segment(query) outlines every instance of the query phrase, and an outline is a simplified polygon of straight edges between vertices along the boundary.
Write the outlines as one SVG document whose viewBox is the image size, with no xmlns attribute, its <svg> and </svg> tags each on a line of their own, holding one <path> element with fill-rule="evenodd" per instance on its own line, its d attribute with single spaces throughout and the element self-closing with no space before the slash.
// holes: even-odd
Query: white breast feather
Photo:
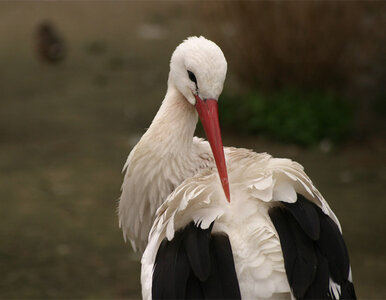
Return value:
<svg viewBox="0 0 386 300">
<path fill-rule="evenodd" d="M 193 220 L 197 224 L 204 229 L 216 220 L 212 232 L 224 232 L 228 234 L 232 247 L 237 275 L 239 279 L 242 298 L 249 299 L 264 299 L 291 296 L 285 272 L 283 258 L 278 235 L 268 215 L 268 209 L 275 205 L 275 201 L 296 202 L 296 193 L 299 193 L 317 205 L 340 226 L 337 219 L 322 196 L 305 173 L 302 166 L 288 159 L 281 159 L 273 158 L 267 154 L 258 154 L 246 149 L 225 148 L 231 196 L 231 203 L 227 203 L 217 172 L 214 168 L 204 170 L 194 176 L 183 181 L 157 210 L 155 221 L 149 235 L 149 243 L 142 258 L 142 271 L 141 276 L 143 299 L 151 299 L 151 288 L 153 267 L 158 247 L 165 237 L 170 241 L 174 236 L 175 231 L 185 226 Z"/>
</svg>

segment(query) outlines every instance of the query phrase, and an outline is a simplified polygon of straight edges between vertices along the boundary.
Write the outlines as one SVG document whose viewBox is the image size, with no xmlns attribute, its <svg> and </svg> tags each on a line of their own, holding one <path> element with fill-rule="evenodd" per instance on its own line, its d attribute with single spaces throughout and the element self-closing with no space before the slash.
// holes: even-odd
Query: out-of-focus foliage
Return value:
<svg viewBox="0 0 386 300">
<path fill-rule="evenodd" d="M 345 135 L 350 124 L 356 136 L 367 136 L 369 132 L 374 132 L 375 120 L 374 116 L 378 116 L 370 108 L 380 106 L 376 99 L 384 97 L 384 72 L 385 68 L 384 47 L 386 40 L 386 2 L 380 3 L 361 1 L 356 2 L 338 1 L 290 1 L 286 2 L 274 1 L 230 1 L 228 2 L 206 2 L 207 12 L 206 18 L 217 37 L 222 37 L 220 45 L 227 57 L 230 73 L 236 75 L 243 90 L 258 90 L 266 93 L 252 93 L 241 102 L 237 99 L 233 104 L 229 98 L 229 107 L 240 106 L 238 114 L 231 114 L 227 116 L 229 123 L 236 124 L 240 131 L 267 133 L 284 140 L 310 144 L 324 137 L 338 140 Z M 348 106 L 359 106 L 355 113 L 349 113 Z M 288 91 L 288 86 L 298 88 L 298 92 Z M 332 91 L 338 98 L 331 97 L 326 91 Z M 347 99 L 348 103 L 339 103 L 341 98 Z M 309 94 L 308 90 L 316 90 L 321 92 Z M 355 122 L 348 122 L 352 114 Z"/>
<path fill-rule="evenodd" d="M 221 99 L 221 120 L 224 125 L 246 133 L 263 133 L 286 142 L 293 142 L 305 145 L 311 145 L 324 139 L 328 139 L 334 141 L 340 141 L 347 137 L 350 132 L 353 116 L 353 112 L 348 104 L 332 94 L 318 91 L 304 91 L 293 89 L 284 89 L 277 92 L 263 93 L 255 91 L 243 96 L 234 96 L 224 95 Z"/>
<path fill-rule="evenodd" d="M 380 117 L 386 118 L 386 97 L 380 96 L 376 99 L 376 100 L 373 108 Z"/>
<path fill-rule="evenodd" d="M 340 90 L 348 85 L 356 84 L 365 76 L 373 72 L 375 62 L 381 63 L 386 35 L 386 19 L 381 6 L 363 2 L 315 1 L 292 2 L 268 1 L 231 1 L 227 2 L 212 2 L 208 4 L 208 19 L 222 26 L 213 26 L 217 34 L 224 36 L 221 46 L 224 50 L 230 66 L 239 76 L 242 81 L 250 86 L 268 89 L 282 88 L 288 86 L 311 88 Z M 376 81 L 381 78 L 371 78 Z"/>
</svg>

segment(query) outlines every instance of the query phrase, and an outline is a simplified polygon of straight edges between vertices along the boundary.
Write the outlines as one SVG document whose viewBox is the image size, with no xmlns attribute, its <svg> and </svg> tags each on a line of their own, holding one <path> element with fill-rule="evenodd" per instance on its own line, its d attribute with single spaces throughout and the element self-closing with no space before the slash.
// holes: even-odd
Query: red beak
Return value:
<svg viewBox="0 0 386 300">
<path fill-rule="evenodd" d="M 219 123 L 218 110 L 218 105 L 217 100 L 213 99 L 207 99 L 203 100 L 195 94 L 196 102 L 196 109 L 198 113 L 205 132 L 213 153 L 219 175 L 224 192 L 229 203 L 230 201 L 230 193 L 228 177 L 221 135 Z"/>
</svg>

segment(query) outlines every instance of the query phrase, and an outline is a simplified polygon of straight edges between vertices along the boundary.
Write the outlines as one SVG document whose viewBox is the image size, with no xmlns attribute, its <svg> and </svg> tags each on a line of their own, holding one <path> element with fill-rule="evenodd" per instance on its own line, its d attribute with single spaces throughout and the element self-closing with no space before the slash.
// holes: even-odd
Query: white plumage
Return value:
<svg viewBox="0 0 386 300">
<path fill-rule="evenodd" d="M 147 242 L 149 232 L 154 219 L 156 209 L 160 206 L 169 194 L 185 179 L 191 177 L 201 169 L 214 165 L 212 153 L 209 146 L 193 137 L 198 118 L 197 113 L 194 107 L 195 99 L 192 93 L 196 88 L 194 84 L 187 76 L 186 70 L 188 69 L 196 74 L 198 81 L 206 84 L 200 84 L 199 92 L 202 97 L 218 99 L 223 87 L 227 68 L 227 64 L 221 49 L 214 43 L 202 37 L 192 37 L 179 46 L 173 54 L 171 61 L 167 92 L 161 106 L 148 130 L 131 152 L 124 167 L 125 175 L 119 205 L 119 223 L 124 235 L 125 239 L 129 239 L 134 249 L 143 252 Z M 207 50 L 203 57 L 202 48 Z"/>
<path fill-rule="evenodd" d="M 184 228 L 193 221 L 199 228 L 206 229 L 213 223 L 212 234 L 224 233 L 229 237 L 240 294 L 245 299 L 292 298 L 294 294 L 286 272 L 281 239 L 268 213 L 270 209 L 288 203 L 297 203 L 299 194 L 320 208 L 312 208 L 315 214 L 321 209 L 321 222 L 325 215 L 333 224 L 328 223 L 326 228 L 340 233 L 341 229 L 338 220 L 322 196 L 305 173 L 302 166 L 288 159 L 273 158 L 265 153 L 257 153 L 245 149 L 223 148 L 218 123 L 217 100 L 222 90 L 227 68 L 227 64 L 221 49 L 214 43 L 202 37 L 192 37 L 183 42 L 175 51 L 171 59 L 167 93 L 158 112 L 149 128 L 130 154 L 124 168 L 125 174 L 119 206 L 119 220 L 125 239 L 129 239 L 134 249 L 143 251 L 141 279 L 143 299 L 152 299 L 153 272 L 158 251 L 163 240 L 172 241 L 177 231 Z M 199 115 L 210 143 L 193 136 Z M 329 295 L 340 297 L 340 286 L 330 278 Z M 344 280 L 352 282 L 350 269 L 343 267 L 343 273 L 349 273 Z M 344 241 L 339 251 L 346 256 Z M 350 285 L 348 294 L 356 295 Z M 322 266 L 324 261 L 317 261 Z"/>
<path fill-rule="evenodd" d="M 326 202 L 305 173 L 302 166 L 295 162 L 288 159 L 273 158 L 265 153 L 258 154 L 246 149 L 225 148 L 232 201 L 228 203 L 221 187 L 216 169 L 206 169 L 192 177 L 185 180 L 167 199 L 157 212 L 155 221 L 149 236 L 149 244 L 142 258 L 142 292 L 144 299 L 151 299 L 151 281 L 154 261 L 157 250 L 161 242 L 165 237 L 169 240 L 173 238 L 176 230 L 185 226 L 192 220 L 205 229 L 215 220 L 213 232 L 224 232 L 228 234 L 232 247 L 242 299 L 262 299 L 284 297 L 290 297 L 290 289 L 285 272 L 282 252 L 278 235 L 269 217 L 267 212 L 270 207 L 277 205 L 277 201 L 296 202 L 296 192 L 301 194 L 316 204 L 339 225 L 338 221 Z"/>
</svg>

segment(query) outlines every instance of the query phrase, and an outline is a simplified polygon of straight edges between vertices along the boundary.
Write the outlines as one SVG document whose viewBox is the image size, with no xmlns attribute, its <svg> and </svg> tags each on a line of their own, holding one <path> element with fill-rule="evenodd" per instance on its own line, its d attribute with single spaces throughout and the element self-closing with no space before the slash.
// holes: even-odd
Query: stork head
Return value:
<svg viewBox="0 0 386 300">
<path fill-rule="evenodd" d="M 218 116 L 218 99 L 222 91 L 227 69 L 227 63 L 223 53 L 219 47 L 213 42 L 208 40 L 203 37 L 190 37 L 178 46 L 174 52 L 171 59 L 170 65 L 169 84 L 174 85 L 190 104 L 195 106 L 211 147 L 219 175 L 226 197 L 230 202 L 230 195 L 228 178 Z"/>
<path fill-rule="evenodd" d="M 173 53 L 170 64 L 170 72 L 169 79 L 174 86 L 179 90 L 192 105 L 196 105 L 196 99 L 195 95 L 202 99 L 218 99 L 222 91 L 227 69 L 227 63 L 223 53 L 219 47 L 213 42 L 202 37 L 190 37 L 179 45 Z"/>
</svg>

